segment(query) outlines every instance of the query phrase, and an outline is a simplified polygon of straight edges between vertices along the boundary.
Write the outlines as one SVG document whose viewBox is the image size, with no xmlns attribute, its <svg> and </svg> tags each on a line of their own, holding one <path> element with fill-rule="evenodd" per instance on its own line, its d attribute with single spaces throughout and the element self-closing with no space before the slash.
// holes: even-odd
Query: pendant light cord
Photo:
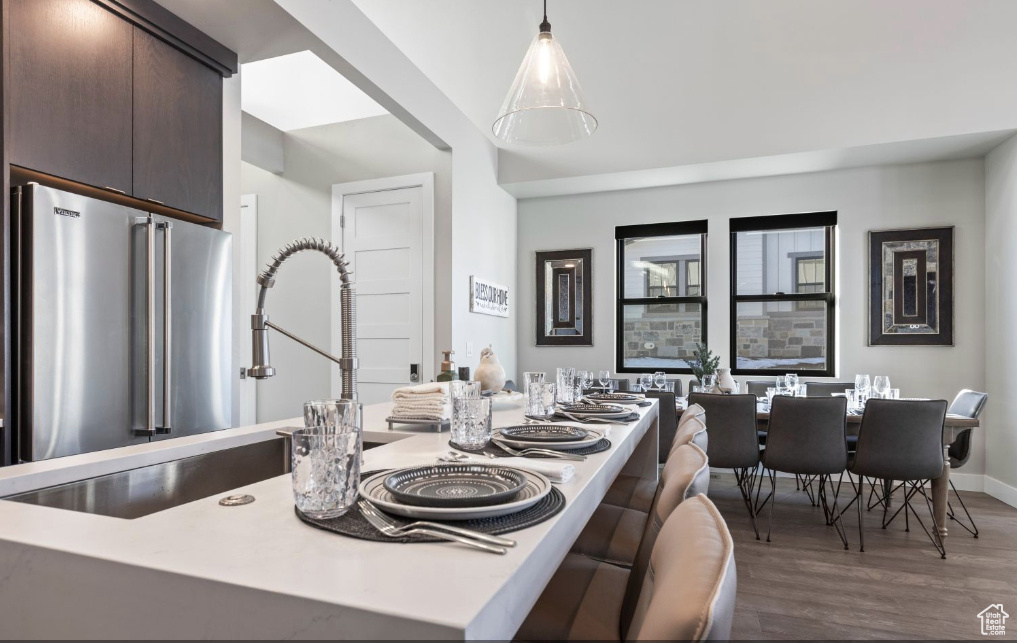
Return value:
<svg viewBox="0 0 1017 643">
<path fill-rule="evenodd" d="M 543 4 L 544 6 L 544 11 L 543 22 L 539 25 L 540 33 L 550 33 L 551 29 L 551 26 L 547 19 L 547 0 L 544 0 Z"/>
</svg>

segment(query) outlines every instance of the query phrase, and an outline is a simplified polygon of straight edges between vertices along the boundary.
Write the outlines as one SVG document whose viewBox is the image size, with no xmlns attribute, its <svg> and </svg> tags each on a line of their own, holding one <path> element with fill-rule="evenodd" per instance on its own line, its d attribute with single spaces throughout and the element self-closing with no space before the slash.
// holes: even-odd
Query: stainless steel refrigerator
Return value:
<svg viewBox="0 0 1017 643">
<path fill-rule="evenodd" d="M 34 184 L 15 189 L 13 262 L 19 274 L 15 275 L 17 388 L 15 413 L 20 459 L 34 461 L 229 428 L 231 419 L 231 235 L 221 231 Z"/>
</svg>

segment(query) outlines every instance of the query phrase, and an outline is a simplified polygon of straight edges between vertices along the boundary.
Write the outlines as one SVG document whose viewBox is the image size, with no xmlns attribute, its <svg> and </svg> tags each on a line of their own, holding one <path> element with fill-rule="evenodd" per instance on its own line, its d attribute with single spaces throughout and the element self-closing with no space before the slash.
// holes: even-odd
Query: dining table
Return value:
<svg viewBox="0 0 1017 643">
<path fill-rule="evenodd" d="M 948 449 L 962 431 L 980 427 L 979 419 L 948 413 L 945 418 L 943 434 L 943 444 L 944 464 L 942 474 L 931 481 L 932 489 L 932 501 L 934 516 L 937 523 L 940 535 L 944 537 L 948 534 L 947 522 L 948 506 L 948 497 L 951 467 Z M 847 418 L 847 436 L 857 436 L 863 418 L 862 414 L 848 413 Z M 769 412 L 762 410 L 757 410 L 757 429 L 764 432 L 768 429 L 769 417 Z"/>
</svg>

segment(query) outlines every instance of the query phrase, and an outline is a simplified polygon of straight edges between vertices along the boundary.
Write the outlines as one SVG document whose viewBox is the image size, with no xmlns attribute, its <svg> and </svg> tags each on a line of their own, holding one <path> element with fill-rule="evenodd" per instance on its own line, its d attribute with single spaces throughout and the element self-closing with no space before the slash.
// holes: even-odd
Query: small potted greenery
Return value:
<svg viewBox="0 0 1017 643">
<path fill-rule="evenodd" d="M 701 386 L 705 384 L 704 376 L 711 375 L 716 376 L 720 360 L 720 356 L 714 356 L 711 351 L 705 343 L 697 343 L 693 353 L 693 357 L 687 361 L 695 376 L 698 380 Z"/>
</svg>

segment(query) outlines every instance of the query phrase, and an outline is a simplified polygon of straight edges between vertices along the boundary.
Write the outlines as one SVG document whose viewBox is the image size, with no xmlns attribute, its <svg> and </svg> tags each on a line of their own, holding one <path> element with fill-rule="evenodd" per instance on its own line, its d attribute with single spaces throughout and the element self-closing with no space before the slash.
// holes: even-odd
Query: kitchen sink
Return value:
<svg viewBox="0 0 1017 643">
<path fill-rule="evenodd" d="M 126 519 L 137 518 L 289 473 L 290 461 L 288 438 L 280 437 L 274 439 L 60 485 L 4 498 L 6 500 Z M 364 451 L 379 446 L 382 442 L 364 441 Z"/>
</svg>

